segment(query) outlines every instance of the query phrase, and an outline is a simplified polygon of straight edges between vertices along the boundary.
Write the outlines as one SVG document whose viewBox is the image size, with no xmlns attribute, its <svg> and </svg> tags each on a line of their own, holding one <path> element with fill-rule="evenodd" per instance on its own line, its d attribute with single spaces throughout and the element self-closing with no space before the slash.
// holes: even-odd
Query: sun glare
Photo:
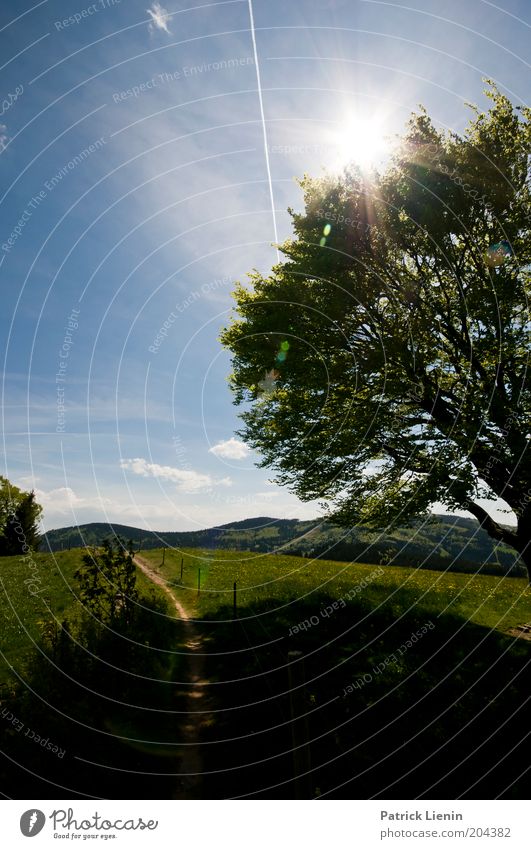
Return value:
<svg viewBox="0 0 531 849">
<path fill-rule="evenodd" d="M 335 149 L 334 162 L 335 167 L 341 168 L 352 162 L 363 170 L 368 170 L 379 163 L 389 151 L 389 145 L 382 122 L 375 118 L 357 117 L 347 119 L 342 127 L 335 131 L 332 145 Z"/>
</svg>

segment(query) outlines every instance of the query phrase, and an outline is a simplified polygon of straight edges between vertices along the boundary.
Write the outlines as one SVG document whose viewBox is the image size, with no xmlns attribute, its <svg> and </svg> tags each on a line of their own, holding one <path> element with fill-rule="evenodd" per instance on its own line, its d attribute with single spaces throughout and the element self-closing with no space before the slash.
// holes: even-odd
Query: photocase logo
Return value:
<svg viewBox="0 0 531 849">
<path fill-rule="evenodd" d="M 23 814 L 20 819 L 20 828 L 23 835 L 27 837 L 33 837 L 40 833 L 45 824 L 46 820 L 45 814 L 41 811 L 37 809 L 30 809 Z"/>
</svg>

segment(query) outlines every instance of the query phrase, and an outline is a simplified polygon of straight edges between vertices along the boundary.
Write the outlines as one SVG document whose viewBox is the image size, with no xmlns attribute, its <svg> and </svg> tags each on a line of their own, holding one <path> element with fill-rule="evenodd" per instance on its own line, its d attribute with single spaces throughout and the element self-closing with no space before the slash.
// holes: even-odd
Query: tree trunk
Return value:
<svg viewBox="0 0 531 849">
<path fill-rule="evenodd" d="M 466 507 L 477 519 L 480 525 L 492 538 L 503 542 L 517 551 L 528 572 L 528 581 L 531 586 L 531 508 L 527 504 L 518 520 L 517 530 L 513 530 L 497 523 L 480 505 L 473 502 L 467 502 Z"/>
<path fill-rule="evenodd" d="M 522 561 L 527 568 L 529 583 L 531 586 L 531 519 L 527 506 L 518 521 L 516 550 L 518 551 Z"/>
<path fill-rule="evenodd" d="M 531 542 L 524 552 L 519 551 L 520 557 L 526 568 L 528 573 L 528 582 L 531 587 Z"/>
</svg>

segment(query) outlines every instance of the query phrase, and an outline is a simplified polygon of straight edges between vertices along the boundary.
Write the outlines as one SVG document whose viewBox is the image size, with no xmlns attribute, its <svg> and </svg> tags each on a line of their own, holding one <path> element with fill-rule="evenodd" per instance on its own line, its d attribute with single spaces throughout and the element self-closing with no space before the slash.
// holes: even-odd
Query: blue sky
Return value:
<svg viewBox="0 0 531 849">
<path fill-rule="evenodd" d="M 388 135 L 401 131 L 410 112 L 422 102 L 439 125 L 460 131 L 467 119 L 464 101 L 482 103 L 483 76 L 491 77 L 517 103 L 523 103 L 529 87 L 530 6 L 522 0 L 440 2 L 421 0 L 398 3 L 357 0 L 266 0 L 215 2 L 125 0 L 8 2 L 0 9 L 2 79 L 0 272 L 3 306 L 0 317 L 3 346 L 3 474 L 26 487 L 34 485 L 45 508 L 46 528 L 105 519 L 162 530 L 190 529 L 258 515 L 314 517 L 318 510 L 275 486 L 234 434 L 239 422 L 227 384 L 229 357 L 216 340 L 231 308 L 231 288 L 254 267 L 266 271 L 277 256 L 272 243 L 290 234 L 289 206 L 300 208 L 301 196 L 293 176 L 335 166 L 347 114 L 377 118 Z"/>
</svg>

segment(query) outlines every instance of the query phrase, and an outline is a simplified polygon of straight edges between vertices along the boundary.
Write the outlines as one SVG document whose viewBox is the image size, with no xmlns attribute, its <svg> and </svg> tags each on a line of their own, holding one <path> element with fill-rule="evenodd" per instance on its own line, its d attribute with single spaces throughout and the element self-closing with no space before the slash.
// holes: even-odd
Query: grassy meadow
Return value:
<svg viewBox="0 0 531 849">
<path fill-rule="evenodd" d="M 530 619 L 531 592 L 523 579 L 439 572 L 237 552 L 150 550 L 140 553 L 167 582 L 192 617 L 203 661 L 204 698 L 200 700 L 202 773 L 201 798 L 459 798 L 525 798 L 527 764 L 523 710 L 531 681 L 529 666 L 531 643 L 507 633 Z M 181 723 L 187 720 L 188 636 L 161 592 L 138 570 L 138 590 L 151 601 L 125 633 L 86 629 L 79 647 L 64 628 L 54 644 L 38 642 L 54 624 L 82 619 L 73 576 L 83 552 L 78 550 L 36 555 L 31 577 L 41 592 L 32 596 L 25 583 L 27 567 L 19 557 L 1 560 L 2 702 L 24 723 L 64 748 L 65 758 L 53 757 L 5 726 L 6 775 L 16 795 L 55 798 L 63 787 L 69 796 L 115 798 L 173 798 L 182 750 Z M 13 666 L 27 685 L 19 688 Z M 237 588 L 236 616 L 233 607 L 234 581 Z"/>
<path fill-rule="evenodd" d="M 165 776 L 178 764 L 180 731 L 185 711 L 186 694 L 176 683 L 186 679 L 186 667 L 181 650 L 184 638 L 181 627 L 168 608 L 164 593 L 138 571 L 137 586 L 140 596 L 130 625 L 120 625 L 118 630 L 97 624 L 88 613 L 83 615 L 74 574 L 82 559 L 82 548 L 53 554 L 35 554 L 31 568 L 33 596 L 24 582 L 30 567 L 19 557 L 0 559 L 2 651 L 0 677 L 0 728 L 3 757 L 0 761 L 0 778 L 12 797 L 56 798 L 62 793 L 71 798 L 170 798 L 176 781 Z M 154 773 L 146 787 L 143 772 Z M 49 741 L 51 751 L 34 740 Z"/>
<path fill-rule="evenodd" d="M 84 549 L 73 549 L 52 554 L 39 552 L 32 555 L 33 565 L 21 557 L 5 557 L 0 559 L 0 632 L 2 636 L 0 662 L 0 683 L 11 681 L 17 676 L 10 667 L 22 674 L 45 628 L 55 619 L 59 624 L 64 618 L 75 619 L 81 614 L 81 606 L 77 597 L 78 589 L 74 574 L 81 562 Z M 152 592 L 153 586 L 140 571 L 137 580 L 139 590 Z"/>
<path fill-rule="evenodd" d="M 189 550 L 178 552 L 163 551 L 147 551 L 142 554 L 163 575 L 193 617 L 203 638 L 208 697 L 214 707 L 213 722 L 205 741 L 206 793 L 213 797 L 291 798 L 319 796 L 337 798 L 456 798 L 524 797 L 526 762 L 522 711 L 531 681 L 529 670 L 531 642 L 509 636 L 506 631 L 530 620 L 531 592 L 523 579 L 392 568 L 278 556 Z M 300 758 L 298 772 L 309 772 L 294 785 L 294 749 Z M 233 584 L 237 583 L 237 613 L 234 619 Z M 198 569 L 201 573 L 201 592 L 197 591 Z"/>
<path fill-rule="evenodd" d="M 411 606 L 433 617 L 448 613 L 477 624 L 503 632 L 528 620 L 531 615 L 531 593 L 524 578 L 504 578 L 487 575 L 474 575 L 397 567 L 378 567 L 373 565 L 353 564 L 323 560 L 314 561 L 299 557 L 219 551 L 184 550 L 180 552 L 168 550 L 163 554 L 162 549 L 143 551 L 142 556 L 151 563 L 168 582 L 188 610 L 201 619 L 208 619 L 215 614 L 227 618 L 232 615 L 233 597 L 233 583 L 237 583 L 237 604 L 251 616 L 253 606 L 268 603 L 287 624 L 296 625 L 299 620 L 295 612 L 300 604 L 318 605 L 320 597 L 347 598 L 349 594 L 358 602 L 361 596 L 366 604 L 375 608 L 383 604 L 400 616 L 407 613 Z M 201 594 L 197 593 L 198 573 L 201 569 Z M 183 560 L 183 579 L 181 583 L 181 560 Z M 366 582 L 359 592 L 351 593 Z"/>
</svg>

